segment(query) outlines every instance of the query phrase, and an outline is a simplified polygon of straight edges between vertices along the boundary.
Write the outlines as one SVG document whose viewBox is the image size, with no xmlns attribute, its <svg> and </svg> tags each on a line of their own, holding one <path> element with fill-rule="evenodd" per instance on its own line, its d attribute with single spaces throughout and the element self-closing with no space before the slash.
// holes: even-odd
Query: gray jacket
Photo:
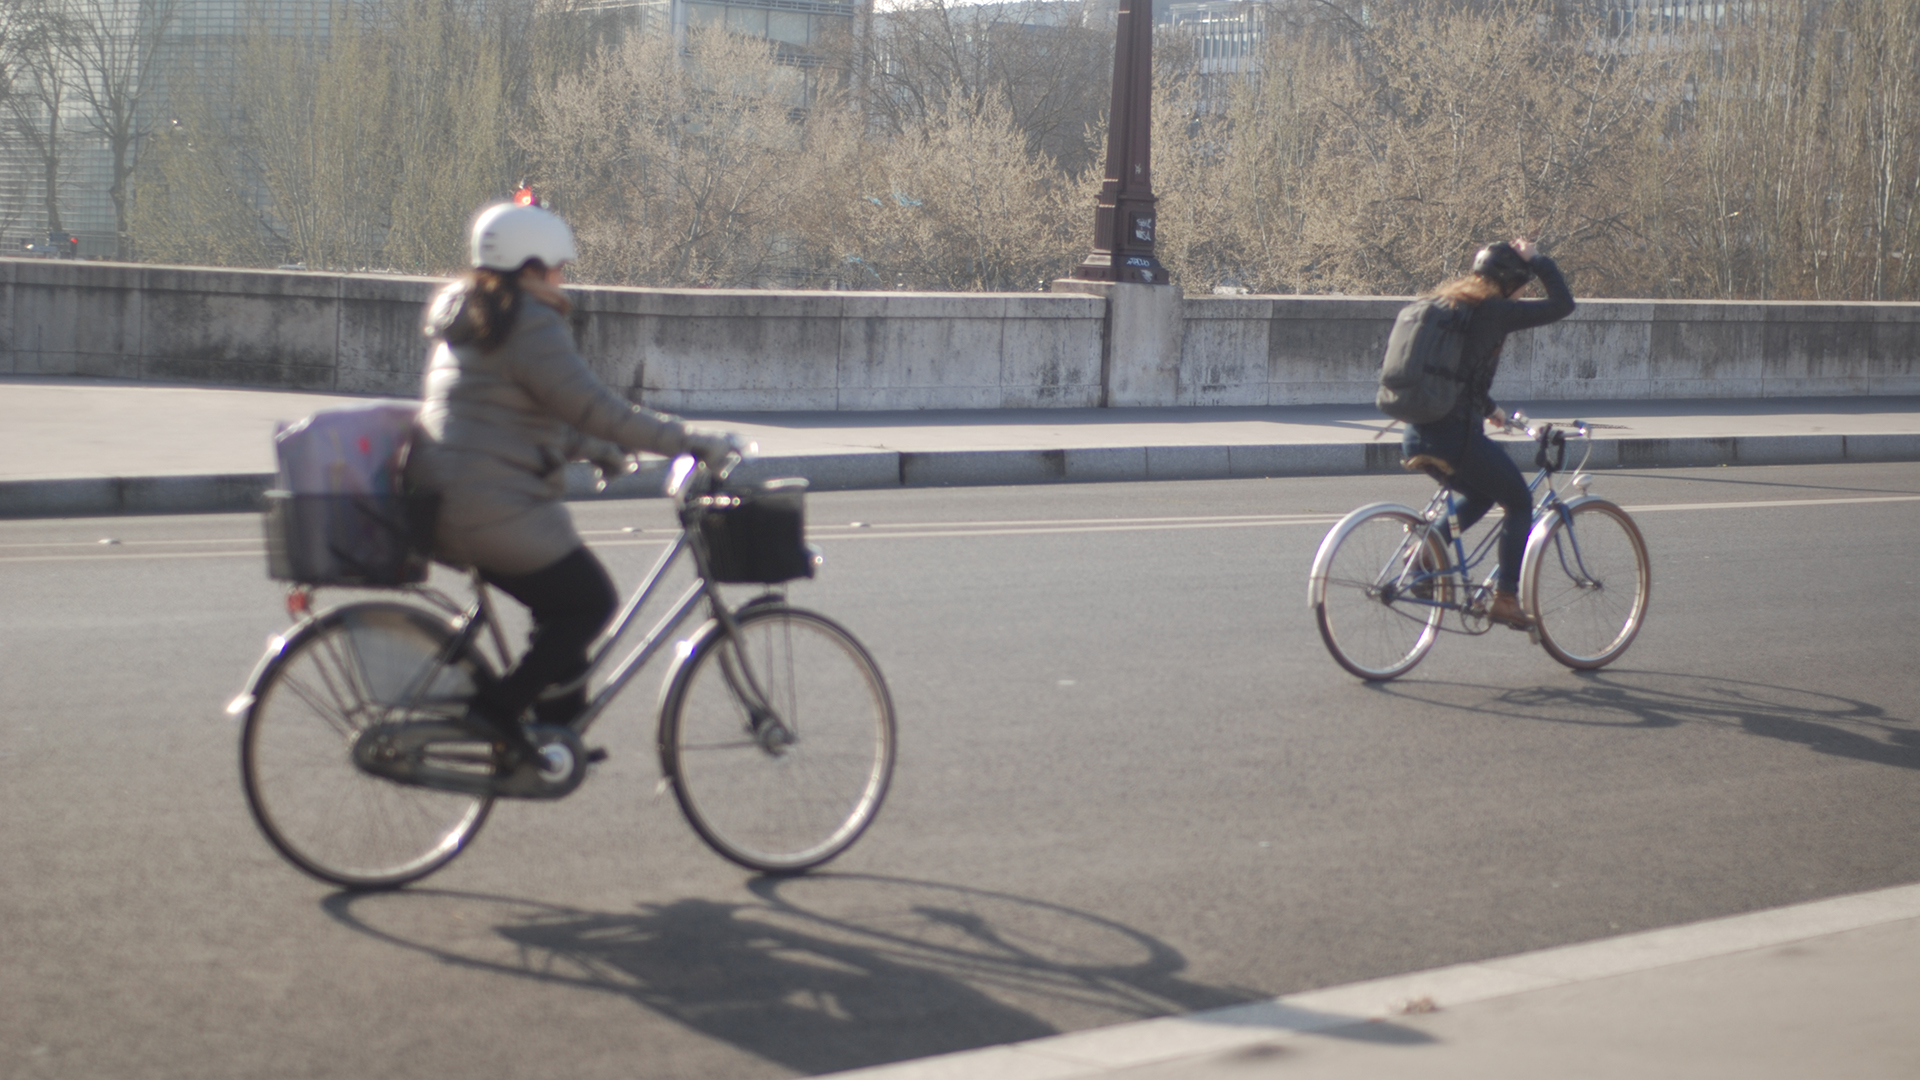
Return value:
<svg viewBox="0 0 1920 1080">
<path fill-rule="evenodd" d="M 456 281 L 429 303 L 423 331 L 436 341 L 424 378 L 424 400 L 407 476 L 415 489 L 441 494 L 434 555 L 443 562 L 516 575 L 544 569 L 582 545 L 564 505 L 564 465 L 570 460 L 602 459 L 618 448 L 674 455 L 685 449 L 686 429 L 678 419 L 631 404 L 608 389 L 585 364 L 561 312 L 523 291 L 511 333 L 497 348 L 483 352 L 462 336 L 465 289 Z"/>
</svg>

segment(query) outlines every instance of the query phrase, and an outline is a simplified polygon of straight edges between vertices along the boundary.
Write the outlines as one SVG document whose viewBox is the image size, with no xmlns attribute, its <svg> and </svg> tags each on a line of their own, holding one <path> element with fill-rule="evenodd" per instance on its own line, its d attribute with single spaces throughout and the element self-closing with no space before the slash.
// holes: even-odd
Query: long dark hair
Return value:
<svg viewBox="0 0 1920 1080">
<path fill-rule="evenodd" d="M 1469 273 L 1451 279 L 1436 286 L 1426 295 L 1446 299 L 1464 307 L 1476 307 L 1486 300 L 1506 295 L 1505 290 L 1496 282 L 1482 274 Z"/>
<path fill-rule="evenodd" d="M 484 351 L 490 351 L 502 344 L 512 332 L 520 310 L 522 295 L 520 275 L 529 268 L 544 272 L 545 266 L 541 260 L 530 259 L 517 270 L 511 272 L 483 267 L 468 269 L 458 279 L 465 294 L 460 321 L 460 337 Z"/>
<path fill-rule="evenodd" d="M 458 279 L 465 295 L 459 318 L 458 337 L 486 352 L 498 347 L 510 334 L 518 315 L 521 297 L 517 275 L 488 268 L 471 268 Z"/>
</svg>

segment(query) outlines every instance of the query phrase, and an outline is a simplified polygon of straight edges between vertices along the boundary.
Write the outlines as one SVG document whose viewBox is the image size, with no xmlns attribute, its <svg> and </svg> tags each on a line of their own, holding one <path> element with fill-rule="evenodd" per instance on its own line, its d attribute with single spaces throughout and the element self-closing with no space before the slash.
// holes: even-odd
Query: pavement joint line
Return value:
<svg viewBox="0 0 1920 1080">
<path fill-rule="evenodd" d="M 1332 987 L 1186 1015 L 1164 1017 L 832 1074 L 841 1080 L 943 1080 L 991 1076 L 999 1080 L 1086 1080 L 1115 1070 L 1187 1060 L 1390 1019 L 1411 1012 L 1426 1012 L 1781 946 L 1920 918 L 1920 884 L 1910 884 Z"/>
</svg>

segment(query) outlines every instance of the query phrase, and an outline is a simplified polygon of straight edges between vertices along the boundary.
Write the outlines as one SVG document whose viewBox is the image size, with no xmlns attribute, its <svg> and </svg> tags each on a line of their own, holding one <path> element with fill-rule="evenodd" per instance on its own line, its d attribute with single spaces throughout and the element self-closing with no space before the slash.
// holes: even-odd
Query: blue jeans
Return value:
<svg viewBox="0 0 1920 1080">
<path fill-rule="evenodd" d="M 1532 497 L 1522 473 L 1497 443 L 1486 435 L 1482 421 L 1455 414 L 1430 424 L 1407 427 L 1402 446 L 1407 458 L 1422 453 L 1447 462 L 1454 468 L 1447 484 L 1461 496 L 1455 509 L 1462 532 L 1483 518 L 1496 502 L 1505 512 L 1498 552 L 1497 589 L 1512 592 L 1518 591 L 1519 571 L 1531 525 Z"/>
</svg>

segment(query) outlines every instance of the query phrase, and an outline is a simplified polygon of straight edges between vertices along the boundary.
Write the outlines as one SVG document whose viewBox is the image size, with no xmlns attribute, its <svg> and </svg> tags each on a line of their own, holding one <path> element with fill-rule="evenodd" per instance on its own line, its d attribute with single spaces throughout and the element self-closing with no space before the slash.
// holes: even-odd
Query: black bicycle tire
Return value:
<svg viewBox="0 0 1920 1080">
<path fill-rule="evenodd" d="M 1334 626 L 1324 591 L 1314 607 L 1316 624 L 1325 646 L 1337 663 L 1351 674 L 1370 682 L 1391 680 L 1411 670 L 1421 662 L 1437 640 L 1440 622 L 1445 609 L 1437 605 L 1428 607 L 1426 614 L 1418 622 L 1422 629 L 1415 641 L 1397 660 L 1382 666 L 1369 666 L 1350 655 L 1350 648 L 1343 648 L 1340 641 L 1343 632 Z M 1410 529 L 1422 527 L 1423 523 L 1419 517 L 1404 510 L 1383 507 L 1353 522 L 1327 558 L 1327 572 L 1331 580 L 1339 550 L 1365 525 L 1378 519 L 1392 520 Z M 1445 547 L 1429 536 L 1428 546 L 1441 566 L 1450 566 Z M 1442 577 L 1438 587 L 1451 591 L 1451 579 Z M 1332 590 L 1337 585 L 1330 580 L 1323 584 L 1323 590 Z M 1412 618 L 1396 614 L 1396 618 Z"/>
<path fill-rule="evenodd" d="M 692 828 L 712 850 L 736 864 L 765 874 L 797 874 L 821 865 L 845 852 L 872 825 L 890 789 L 897 749 L 897 718 L 883 674 L 864 645 L 847 629 L 823 615 L 777 602 L 736 611 L 734 623 L 744 637 L 758 624 L 776 618 L 814 625 L 832 638 L 862 671 L 878 711 L 875 756 L 866 785 L 848 816 L 823 841 L 786 854 L 753 850 L 718 824 L 714 812 L 704 806 L 699 783 L 692 778 L 683 741 L 689 695 L 708 665 L 717 663 L 722 635 L 718 623 L 710 623 L 695 635 L 693 648 L 674 672 L 663 699 L 658 736 L 662 767 L 682 812 Z M 774 673 L 756 670 L 756 677 L 768 681 Z M 806 753 L 806 731 L 802 731 L 799 753 Z"/>
<path fill-rule="evenodd" d="M 311 853 L 306 846 L 287 835 L 287 827 L 272 809 L 259 775 L 257 756 L 264 708 L 275 699 L 273 692 L 285 672 L 323 637 L 339 631 L 351 617 L 378 609 L 400 615 L 417 630 L 436 638 L 442 646 L 454 635 L 444 618 L 409 605 L 387 601 L 370 601 L 340 606 L 315 616 L 277 644 L 277 654 L 262 667 L 249 692 L 252 699 L 245 710 L 240 741 L 240 766 L 243 790 L 254 821 L 271 846 L 292 865 L 318 880 L 354 891 L 377 891 L 398 888 L 438 871 L 464 852 L 489 818 L 493 799 L 472 797 L 473 807 L 454 833 L 421 858 L 385 873 L 364 874 L 342 869 Z M 425 792 L 368 776 L 356 769 L 357 775 L 384 788 Z M 485 659 L 475 650 L 468 649 L 467 661 L 486 667 Z"/>
<path fill-rule="evenodd" d="M 1575 653 L 1561 640 L 1556 640 L 1552 627 L 1558 621 L 1557 613 L 1542 611 L 1543 577 L 1549 573 L 1549 563 L 1558 566 L 1558 559 L 1553 557 L 1556 537 L 1568 527 L 1567 517 L 1558 514 L 1537 546 L 1538 550 L 1526 567 L 1526 591 L 1542 647 L 1559 663 L 1577 670 L 1595 670 L 1613 662 L 1630 647 L 1645 622 L 1651 591 L 1651 565 L 1644 538 L 1631 516 L 1616 504 L 1597 498 L 1575 504 L 1567 513 L 1576 519 L 1589 515 L 1601 515 L 1620 526 L 1632 552 L 1637 572 L 1635 596 L 1621 629 L 1602 651 L 1591 654 Z"/>
</svg>

